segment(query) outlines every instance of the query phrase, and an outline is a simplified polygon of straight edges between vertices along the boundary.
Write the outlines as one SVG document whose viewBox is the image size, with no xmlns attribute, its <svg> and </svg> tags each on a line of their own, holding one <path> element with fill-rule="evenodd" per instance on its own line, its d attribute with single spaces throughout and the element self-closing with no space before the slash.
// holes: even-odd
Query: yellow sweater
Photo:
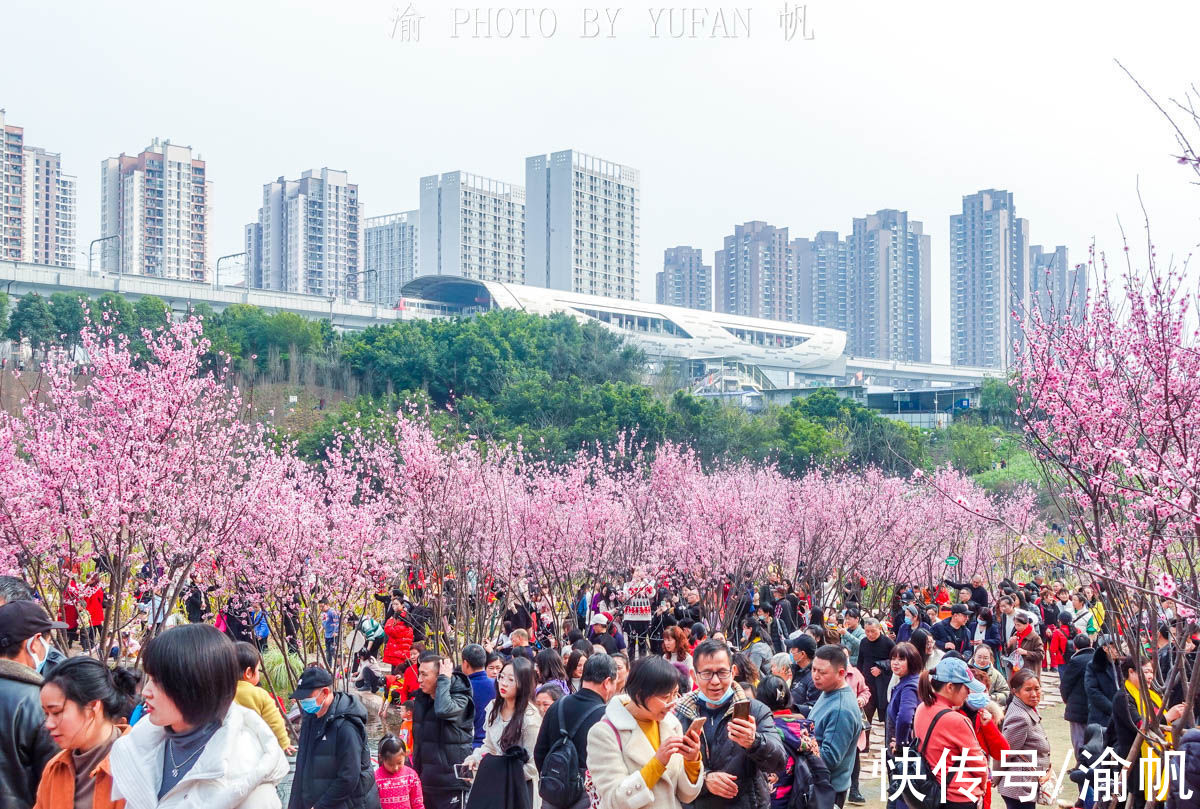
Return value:
<svg viewBox="0 0 1200 809">
<path fill-rule="evenodd" d="M 648 788 L 653 789 L 664 773 L 666 768 L 657 757 L 652 757 L 641 769 L 641 775 Z M 658 723 L 652 720 L 645 721 L 637 720 L 638 726 L 642 730 L 653 749 L 657 752 L 661 742 Z M 700 771 L 701 761 L 684 761 L 685 775 L 694 784 Z"/>
<path fill-rule="evenodd" d="M 271 695 L 263 688 L 255 686 L 244 680 L 238 680 L 235 701 L 239 705 L 253 711 L 262 717 L 276 737 L 281 749 L 286 750 L 290 745 L 290 741 L 282 714 Z"/>
</svg>

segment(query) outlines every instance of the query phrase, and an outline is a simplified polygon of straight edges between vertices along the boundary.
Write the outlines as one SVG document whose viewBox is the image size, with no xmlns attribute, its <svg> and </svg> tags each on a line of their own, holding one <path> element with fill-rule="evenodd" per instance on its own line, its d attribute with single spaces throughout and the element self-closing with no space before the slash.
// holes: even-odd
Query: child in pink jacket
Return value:
<svg viewBox="0 0 1200 809">
<path fill-rule="evenodd" d="M 375 775 L 380 801 L 381 809 L 424 809 L 421 786 L 418 775 L 414 770 L 406 765 L 406 757 L 407 749 L 403 741 L 392 735 L 387 735 L 380 742 L 378 748 L 378 758 L 379 766 Z"/>
</svg>

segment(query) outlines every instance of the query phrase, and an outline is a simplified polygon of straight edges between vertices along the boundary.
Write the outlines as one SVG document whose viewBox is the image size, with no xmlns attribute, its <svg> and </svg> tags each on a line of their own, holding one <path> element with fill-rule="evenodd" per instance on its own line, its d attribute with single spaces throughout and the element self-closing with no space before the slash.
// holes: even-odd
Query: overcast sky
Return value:
<svg viewBox="0 0 1200 809">
<path fill-rule="evenodd" d="M 242 250 L 242 226 L 256 217 L 263 182 L 324 166 L 349 170 L 367 216 L 417 208 L 419 176 L 460 169 L 523 185 L 525 156 L 571 147 L 636 167 L 641 173 L 640 287 L 649 300 L 665 246 L 700 245 L 707 261 L 736 223 L 759 218 L 805 236 L 826 228 L 848 232 L 852 218 L 884 207 L 907 209 L 933 238 L 934 361 L 948 361 L 948 220 L 965 194 L 993 186 L 1015 192 L 1018 214 L 1030 220 L 1032 243 L 1069 245 L 1072 261 L 1084 261 L 1091 241 L 1119 253 L 1118 216 L 1135 239 L 1144 239 L 1136 195 L 1139 182 L 1162 255 L 1186 256 L 1200 239 L 1194 178 L 1171 160 L 1175 145 L 1169 127 L 1112 61 L 1117 57 L 1165 101 L 1200 79 L 1195 46 L 1200 4 L 1085 2 L 873 2 L 813 0 L 806 5 L 811 39 L 784 41 L 777 0 L 723 7 L 749 9 L 750 35 L 736 39 L 709 38 L 715 5 L 694 39 L 652 38 L 655 15 L 665 36 L 668 14 L 647 3 L 616 4 L 615 38 L 581 39 L 584 3 L 546 3 L 558 22 L 555 36 L 541 40 L 534 16 L 529 39 L 472 39 L 473 25 L 455 28 L 454 0 L 411 0 L 421 25 L 418 43 L 394 37 L 393 0 L 281 3 L 214 0 L 192 3 L 6 0 L 0 98 L 10 123 L 25 127 L 27 143 L 62 152 L 66 168 L 79 176 L 79 248 L 99 234 L 99 163 L 103 157 L 140 152 L 155 136 L 195 147 L 207 162 L 213 187 L 210 256 Z"/>
</svg>

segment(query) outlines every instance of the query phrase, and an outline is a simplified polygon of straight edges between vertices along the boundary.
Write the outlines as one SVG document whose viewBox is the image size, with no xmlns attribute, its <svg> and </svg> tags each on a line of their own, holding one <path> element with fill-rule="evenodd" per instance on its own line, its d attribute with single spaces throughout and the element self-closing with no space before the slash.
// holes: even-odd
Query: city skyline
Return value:
<svg viewBox="0 0 1200 809">
<path fill-rule="evenodd" d="M 1085 260 L 1093 240 L 1110 255 L 1120 255 L 1119 217 L 1138 255 L 1145 256 L 1138 190 L 1148 208 L 1160 257 L 1181 261 L 1200 240 L 1191 210 L 1196 191 L 1175 161 L 1172 130 L 1113 61 L 1117 57 L 1164 103 L 1195 79 L 1188 33 L 1200 19 L 1200 7 L 1167 2 L 1131 14 L 1115 3 L 1067 3 L 1039 9 L 1036 19 L 1004 7 L 971 7 L 933 0 L 914 7 L 809 3 L 813 40 L 786 42 L 776 35 L 773 8 L 761 7 L 754 39 L 735 41 L 617 40 L 482 41 L 435 38 L 413 43 L 392 39 L 392 3 L 362 2 L 330 12 L 318 4 L 294 4 L 284 11 L 216 1 L 189 12 L 189 37 L 227 43 L 220 59 L 180 49 L 161 33 L 158 12 L 111 15 L 95 5 L 69 0 L 52 8 L 26 0 L 14 0 L 6 20 L 19 30 L 53 30 L 72 58 L 46 64 L 37 37 L 8 43 L 10 63 L 41 65 L 47 82 L 13 82 L 0 100 L 12 119 L 63 156 L 64 171 L 84 178 L 78 189 L 77 267 L 98 232 L 99 191 L 93 179 L 96 162 L 159 137 L 193 145 L 208 163 L 214 190 L 209 258 L 244 250 L 243 228 L 261 203 L 261 183 L 317 164 L 344 168 L 363 185 L 364 217 L 414 210 L 417 178 L 454 166 L 520 185 L 520 159 L 541 149 L 575 148 L 641 169 L 643 207 L 640 224 L 641 299 L 653 299 L 652 275 L 665 248 L 683 243 L 708 247 L 735 222 L 759 220 L 789 224 L 796 235 L 846 229 L 851 217 L 883 208 L 906 209 L 932 239 L 933 359 L 949 361 L 949 216 L 959 211 L 963 193 L 1005 187 L 1020 198 L 1021 215 L 1034 223 L 1033 242 L 1066 245 L 1075 261 Z M 261 44 L 282 39 L 301 49 L 354 56 L 353 62 L 300 62 L 262 88 L 276 68 Z M 1009 54 L 1004 71 L 969 70 L 982 53 Z M 499 71 L 505 77 L 483 94 L 470 82 Z M 170 65 L 150 96 L 141 77 Z M 554 3 L 564 21 L 573 5 Z M 546 70 L 554 63 L 573 65 L 570 71 Z"/>
</svg>

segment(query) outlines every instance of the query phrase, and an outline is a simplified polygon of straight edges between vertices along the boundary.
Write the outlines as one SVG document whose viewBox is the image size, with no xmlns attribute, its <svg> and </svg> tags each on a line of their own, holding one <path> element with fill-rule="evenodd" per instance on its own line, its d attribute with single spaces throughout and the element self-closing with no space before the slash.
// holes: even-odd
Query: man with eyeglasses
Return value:
<svg viewBox="0 0 1200 809">
<path fill-rule="evenodd" d="M 705 809 L 765 807 L 769 804 L 768 774 L 785 767 L 787 755 L 769 709 L 745 693 L 732 677 L 732 663 L 728 647 L 721 642 L 709 640 L 698 645 L 692 658 L 699 688 L 682 697 L 675 713 L 686 730 L 695 718 L 705 719 L 701 740 L 701 751 L 705 775 L 701 793 L 691 805 L 696 809 Z M 742 719 L 734 718 L 735 704 L 749 702 L 749 717 Z"/>
</svg>

